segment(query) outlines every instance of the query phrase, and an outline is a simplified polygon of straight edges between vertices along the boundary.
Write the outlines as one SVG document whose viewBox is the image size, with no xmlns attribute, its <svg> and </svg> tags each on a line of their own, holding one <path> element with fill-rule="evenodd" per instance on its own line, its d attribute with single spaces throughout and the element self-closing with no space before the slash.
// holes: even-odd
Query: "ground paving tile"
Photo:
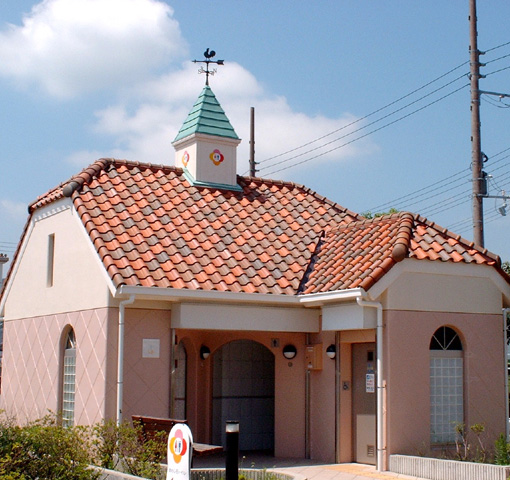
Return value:
<svg viewBox="0 0 510 480">
<path fill-rule="evenodd" d="M 376 479 L 381 480 L 427 480 L 418 477 L 414 477 L 388 472 L 378 472 L 374 466 L 354 463 L 342 464 L 325 464 L 311 460 L 303 459 L 291 459 L 270 457 L 262 455 L 247 454 L 241 455 L 239 468 L 252 468 L 274 470 L 290 473 L 297 474 L 299 480 L 372 480 Z M 195 458 L 193 464 L 193 468 L 224 468 L 224 458 L 221 454 L 216 456 Z"/>
</svg>

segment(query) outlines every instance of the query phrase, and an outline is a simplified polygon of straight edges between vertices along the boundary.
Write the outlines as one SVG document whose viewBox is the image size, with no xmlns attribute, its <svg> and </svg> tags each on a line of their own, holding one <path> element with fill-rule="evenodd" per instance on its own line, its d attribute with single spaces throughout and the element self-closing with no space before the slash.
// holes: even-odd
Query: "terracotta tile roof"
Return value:
<svg viewBox="0 0 510 480">
<path fill-rule="evenodd" d="M 406 258 L 413 258 L 423 260 L 438 260 L 446 262 L 483 264 L 496 267 L 501 273 L 500 258 L 479 247 L 418 215 L 405 212 L 401 213 L 383 216 L 372 220 L 354 221 L 350 224 L 338 226 L 327 231 L 319 244 L 300 292 L 305 293 L 314 293 L 361 287 L 368 290 L 397 263 Z"/>
<path fill-rule="evenodd" d="M 147 286 L 275 294 L 296 294 L 321 234 L 325 228 L 351 222 L 361 217 L 301 186 L 288 182 L 263 180 L 249 177 L 239 177 L 240 192 L 193 186 L 188 183 L 181 169 L 102 158 L 61 186 L 36 200 L 29 208 L 33 210 L 63 196 L 71 196 L 78 213 L 115 285 Z"/>
<path fill-rule="evenodd" d="M 38 198 L 28 209 L 32 211 L 65 196 L 71 197 L 81 219 L 115 286 L 121 285 L 290 295 L 331 291 L 360 287 L 368 290 L 398 262 L 407 257 L 421 260 L 483 264 L 493 266 L 510 282 L 509 277 L 502 271 L 498 257 L 415 214 L 400 213 L 367 220 L 302 186 L 287 182 L 247 177 L 237 177 L 242 192 L 191 186 L 180 168 L 110 159 L 100 159 L 64 184 Z"/>
</svg>

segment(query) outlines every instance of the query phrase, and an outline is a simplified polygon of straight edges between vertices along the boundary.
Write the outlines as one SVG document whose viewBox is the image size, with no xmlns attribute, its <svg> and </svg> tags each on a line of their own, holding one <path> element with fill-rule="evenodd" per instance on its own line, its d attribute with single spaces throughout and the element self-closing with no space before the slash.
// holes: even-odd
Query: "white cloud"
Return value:
<svg viewBox="0 0 510 480">
<path fill-rule="evenodd" d="M 171 143 L 204 85 L 205 76 L 196 74 L 200 66 L 188 61 L 182 63 L 187 48 L 171 7 L 160 0 L 43 0 L 24 18 L 21 26 L 12 25 L 0 32 L 0 75 L 14 79 L 23 86 L 37 86 L 54 97 L 67 98 L 91 91 L 111 88 L 113 92 L 110 105 L 97 112 L 93 131 L 111 141 L 111 147 L 100 154 L 96 149 L 73 152 L 67 159 L 70 163 L 82 167 L 100 157 L 111 156 L 155 163 L 174 163 L 174 151 Z M 248 70 L 233 62 L 227 62 L 209 82 L 237 132 L 243 140 L 238 150 L 238 172 L 248 171 L 250 106 L 256 109 L 256 157 L 259 162 L 346 126 L 354 118 L 345 114 L 332 119 L 319 115 L 311 116 L 292 110 L 285 97 L 269 94 Z M 269 175 L 282 166 L 291 166 L 325 151 L 317 160 L 341 161 L 371 146 L 367 140 L 327 153 L 334 145 L 302 155 L 278 166 L 269 165 L 289 158 L 284 156 L 261 165 L 261 175 Z M 338 136 L 349 132 L 350 127 L 341 131 Z"/>
<path fill-rule="evenodd" d="M 94 127 L 97 134 L 111 136 L 115 142 L 115 147 L 102 155 L 155 163 L 174 164 L 174 150 L 171 144 L 188 113 L 204 85 L 204 77 L 196 73 L 196 67 L 185 64 L 181 70 L 171 72 L 137 87 L 131 91 L 133 102 L 118 103 L 97 112 L 97 122 Z M 337 134 L 324 139 L 323 144 L 353 131 L 354 127 L 346 126 L 356 119 L 347 114 L 334 118 L 328 118 L 320 115 L 312 116 L 293 111 L 284 97 L 271 95 L 266 92 L 251 73 L 238 64 L 228 63 L 217 73 L 222 77 L 209 82 L 237 133 L 243 140 L 238 149 L 238 172 L 242 174 L 248 171 L 250 106 L 255 107 L 256 117 L 256 160 L 261 161 L 318 138 L 329 132 L 341 129 Z M 374 147 L 366 140 L 319 156 L 315 161 L 341 161 Z M 331 149 L 354 137 L 347 138 L 284 163 L 261 171 L 263 176 L 282 166 L 289 166 Z M 318 142 L 291 154 L 265 163 L 261 167 L 270 165 L 318 146 L 322 143 Z M 81 152 L 73 158 L 94 160 L 98 156 L 94 153 Z M 286 177 L 286 173 L 275 175 Z"/>
<path fill-rule="evenodd" d="M 178 22 L 172 18 L 173 10 L 165 3 L 155 0 L 45 0 L 33 7 L 29 15 L 24 17 L 22 26 L 10 25 L 0 32 L 0 75 L 10 78 L 27 87 L 34 84 L 53 96 L 65 98 L 81 93 L 114 86 L 118 89 L 147 78 L 151 73 L 172 61 L 181 60 L 187 48 L 181 36 Z"/>
</svg>

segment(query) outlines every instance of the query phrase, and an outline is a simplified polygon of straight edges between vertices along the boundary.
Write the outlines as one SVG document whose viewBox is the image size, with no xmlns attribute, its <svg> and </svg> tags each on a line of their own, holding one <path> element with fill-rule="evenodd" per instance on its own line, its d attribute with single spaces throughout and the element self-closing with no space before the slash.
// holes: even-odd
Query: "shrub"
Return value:
<svg viewBox="0 0 510 480">
<path fill-rule="evenodd" d="M 63 427 L 59 425 L 55 416 L 49 415 L 41 419 L 29 423 L 23 427 L 15 425 L 12 420 L 6 420 L 0 423 L 0 478 L 7 480 L 20 480 L 42 478 L 56 480 L 86 480 L 98 478 L 98 474 L 88 468 L 90 462 L 89 445 L 86 440 L 87 436 L 84 427 Z"/>
<path fill-rule="evenodd" d="M 119 470 L 137 476 L 155 480 L 163 479 L 167 477 L 162 471 L 160 464 L 166 457 L 166 432 L 157 433 L 153 439 L 144 440 L 141 425 L 130 426 L 127 422 L 118 426 L 114 421 L 109 420 L 98 424 L 93 427 L 94 438 L 93 443 L 94 450 L 93 459 L 95 464 L 104 468 Z"/>
<path fill-rule="evenodd" d="M 494 463 L 498 465 L 510 465 L 510 444 L 508 443 L 504 434 L 501 434 L 495 442 L 495 448 Z"/>
</svg>

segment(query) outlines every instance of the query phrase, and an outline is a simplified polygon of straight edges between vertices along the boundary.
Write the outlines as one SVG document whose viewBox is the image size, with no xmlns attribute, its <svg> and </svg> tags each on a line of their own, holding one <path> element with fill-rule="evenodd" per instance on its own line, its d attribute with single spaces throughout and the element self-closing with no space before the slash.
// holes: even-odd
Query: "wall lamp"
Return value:
<svg viewBox="0 0 510 480">
<path fill-rule="evenodd" d="M 206 360 L 210 355 L 210 350 L 208 346 L 202 345 L 200 348 L 200 357 L 202 360 Z"/>
<path fill-rule="evenodd" d="M 288 359 L 292 359 L 296 356 L 297 352 L 296 346 L 289 344 L 283 348 L 283 353 L 284 357 Z"/>
<path fill-rule="evenodd" d="M 332 344 L 328 346 L 326 350 L 326 355 L 331 359 L 335 359 L 336 355 L 336 346 L 333 344 Z"/>
</svg>

